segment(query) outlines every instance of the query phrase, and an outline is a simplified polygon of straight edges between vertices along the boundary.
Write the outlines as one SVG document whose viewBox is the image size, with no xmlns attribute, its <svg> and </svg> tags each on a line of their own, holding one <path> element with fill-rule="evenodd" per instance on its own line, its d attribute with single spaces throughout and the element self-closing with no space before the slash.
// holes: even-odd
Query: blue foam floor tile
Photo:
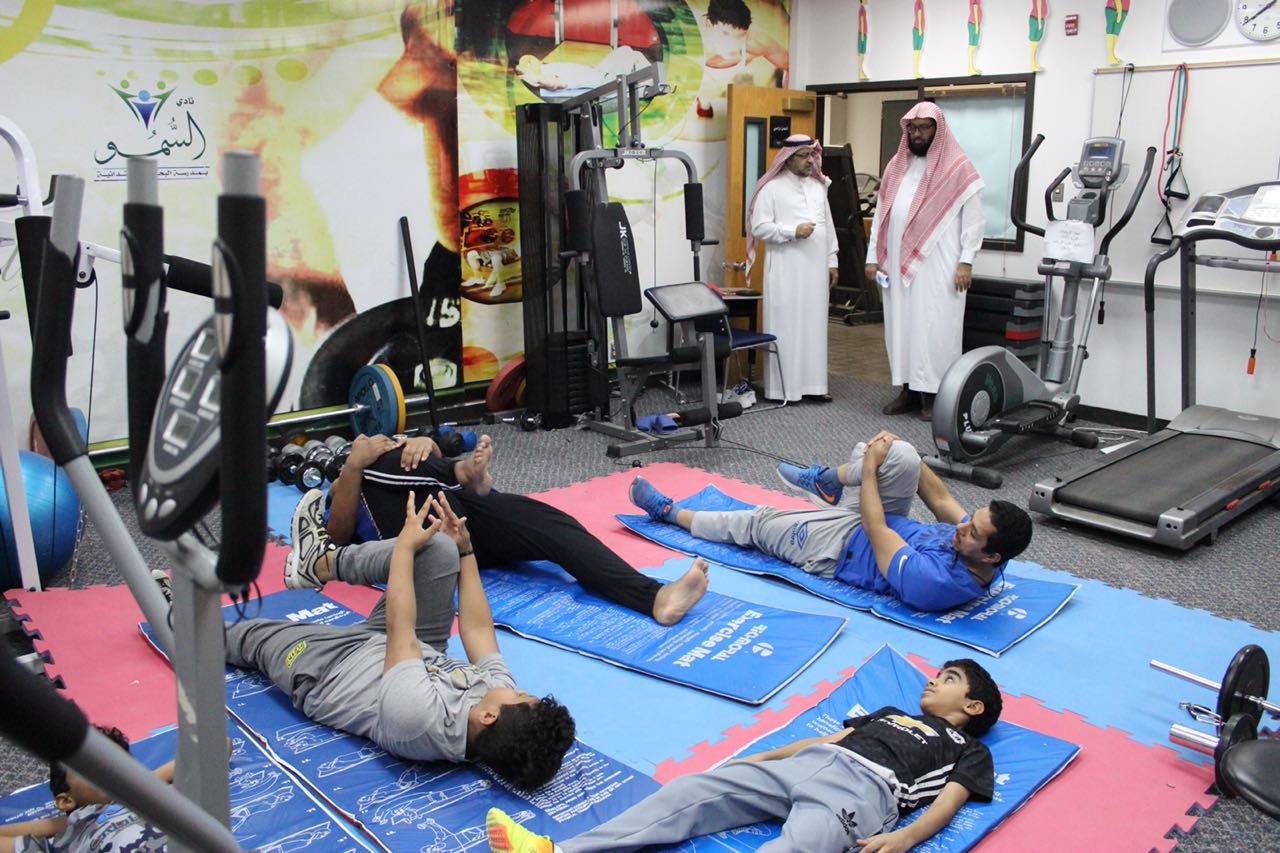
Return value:
<svg viewBox="0 0 1280 853">
<path fill-rule="evenodd" d="M 1095 726 L 1119 728 L 1141 744 L 1166 746 L 1169 724 L 1190 720 L 1177 706 L 1182 699 L 1213 706 L 1214 693 L 1148 667 L 1152 657 L 1218 681 L 1238 647 L 1255 642 L 1280 661 L 1280 636 L 1249 625 L 1029 563 L 1017 563 L 1017 574 L 1084 585 L 1080 592 L 1055 620 L 996 660 L 980 660 L 1008 693 L 1035 697 L 1050 709 L 1074 711 Z M 848 625 L 832 646 L 773 700 L 755 709 L 650 679 L 596 661 L 566 658 L 563 652 L 503 633 L 501 643 L 523 685 L 556 695 L 574 708 L 582 708 L 583 738 L 645 773 L 664 759 L 684 757 L 689 746 L 704 740 L 716 740 L 732 725 L 750 725 L 759 711 L 784 709 L 791 697 L 861 661 L 886 642 L 905 654 L 915 653 L 937 666 L 951 658 L 973 656 L 965 647 L 827 602 L 783 583 L 711 566 L 711 588 L 728 595 L 799 611 L 848 616 Z M 649 573 L 670 580 L 687 569 L 691 559 L 678 557 Z M 1206 756 L 1174 746 L 1185 759 L 1204 761 Z"/>
</svg>

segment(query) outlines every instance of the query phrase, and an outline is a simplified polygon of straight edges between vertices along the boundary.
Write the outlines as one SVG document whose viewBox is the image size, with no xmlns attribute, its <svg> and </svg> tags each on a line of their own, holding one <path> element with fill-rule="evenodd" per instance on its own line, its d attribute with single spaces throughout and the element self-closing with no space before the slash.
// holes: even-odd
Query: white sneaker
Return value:
<svg viewBox="0 0 1280 853">
<path fill-rule="evenodd" d="M 321 558 L 334 548 L 324 523 L 323 509 L 324 493 L 319 489 L 313 489 L 304 494 L 292 517 L 291 528 L 292 549 L 284 564 L 284 583 L 288 589 L 321 589 L 324 585 L 316 573 L 316 567 Z"/>
<path fill-rule="evenodd" d="M 168 573 L 161 569 L 153 569 L 150 575 L 159 587 L 163 596 L 168 604 L 172 605 L 172 596 L 171 579 Z"/>
</svg>

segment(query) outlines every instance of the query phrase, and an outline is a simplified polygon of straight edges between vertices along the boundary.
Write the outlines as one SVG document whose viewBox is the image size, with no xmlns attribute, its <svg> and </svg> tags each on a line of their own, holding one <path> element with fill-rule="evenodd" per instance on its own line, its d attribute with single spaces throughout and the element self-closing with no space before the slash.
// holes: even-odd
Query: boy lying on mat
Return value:
<svg viewBox="0 0 1280 853">
<path fill-rule="evenodd" d="M 923 463 L 914 447 L 883 430 L 869 441 L 857 443 L 849 462 L 836 469 L 818 465 L 805 469 L 783 463 L 777 471 L 785 484 L 824 508 L 819 510 L 786 510 L 769 507 L 724 512 L 681 509 L 640 476 L 632 482 L 630 500 L 655 520 L 676 524 L 698 538 L 750 547 L 788 562 L 812 574 L 835 579 L 871 591 L 892 595 L 920 611 L 945 611 L 983 595 L 1007 561 L 1021 553 L 1031 541 L 1032 525 L 1027 512 L 1008 502 L 996 500 L 970 514 L 966 512 L 940 479 Z M 906 517 L 917 493 L 939 523 L 928 525 Z"/>
<path fill-rule="evenodd" d="M 326 525 L 330 535 L 337 544 L 376 541 L 400 528 L 406 491 L 414 488 L 421 494 L 442 490 L 454 511 L 468 520 L 479 568 L 510 567 L 522 561 L 546 560 L 559 565 L 590 591 L 668 626 L 678 623 L 707 590 L 706 562 L 700 560 L 682 577 L 666 585 L 635 570 L 567 513 L 531 497 L 494 490 L 488 466 L 494 448 L 489 436 L 480 436 L 474 452 L 456 459 L 443 458 L 438 446 L 428 437 L 357 436 L 339 478 L 332 484 Z"/>
<path fill-rule="evenodd" d="M 227 626 L 227 659 L 232 665 L 260 670 L 288 695 L 293 705 L 313 721 L 368 738 L 394 756 L 411 760 L 480 760 L 517 787 L 532 790 L 552 779 L 574 739 L 575 724 L 567 709 L 550 697 L 539 699 L 519 690 L 500 652 L 465 519 L 457 517 L 441 494 L 415 509 L 414 493 L 408 492 L 401 532 L 396 539 L 339 547 L 332 545 L 323 525 L 322 493 L 313 489 L 298 506 L 292 522 L 293 549 L 284 565 L 286 586 L 316 586 L 334 578 L 357 584 L 386 583 L 386 591 L 366 621 L 350 627 L 266 619 L 245 619 Z M 443 654 L 453 621 L 456 586 L 459 633 L 468 661 L 454 660 Z M 300 584 L 303 575 L 315 583 Z"/>
<path fill-rule="evenodd" d="M 843 730 L 832 735 L 799 740 L 782 747 L 736 760 L 709 771 L 678 777 L 646 799 L 597 828 L 557 844 L 520 826 L 498 809 L 490 809 L 486 827 L 491 849 L 500 853 L 577 853 L 636 850 L 648 845 L 669 844 L 770 819 L 784 820 L 781 836 L 758 848 L 773 853 L 840 853 L 851 848 L 868 853 L 895 853 L 909 849 L 940 831 L 967 800 L 991 801 L 995 773 L 989 749 L 976 738 L 988 731 L 1001 715 L 1002 698 L 990 675 L 972 659 L 948 661 L 936 677 L 927 681 L 920 698 L 921 715 L 910 715 L 888 705 L 869 715 L 845 720 Z M 900 817 L 926 804 L 929 808 L 913 823 L 893 831 Z"/>
<path fill-rule="evenodd" d="M 50 764 L 49 786 L 56 806 L 63 816 L 0 825 L 0 853 L 32 853 L 125 850 L 135 853 L 160 853 L 168 848 L 164 833 L 127 809 L 114 803 L 109 796 L 80 775 L 58 763 Z M 128 752 L 129 740 L 118 728 L 97 726 L 100 732 Z M 170 761 L 152 771 L 154 775 L 168 784 L 174 781 L 174 762 Z"/>
</svg>

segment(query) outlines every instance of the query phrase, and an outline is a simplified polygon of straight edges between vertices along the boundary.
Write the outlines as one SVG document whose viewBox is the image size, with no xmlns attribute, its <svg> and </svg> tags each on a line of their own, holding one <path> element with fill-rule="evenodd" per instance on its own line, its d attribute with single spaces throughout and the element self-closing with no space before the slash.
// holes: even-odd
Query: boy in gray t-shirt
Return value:
<svg viewBox="0 0 1280 853">
<path fill-rule="evenodd" d="M 167 838 L 163 832 L 126 808 L 112 801 L 111 797 L 77 773 L 57 763 L 50 764 L 49 784 L 55 806 L 62 816 L 0 825 L 0 853 L 78 853 L 113 850 L 135 853 L 163 853 L 167 848 Z M 128 738 L 116 727 L 95 726 L 100 732 L 128 753 Z M 174 762 L 170 761 L 153 771 L 154 775 L 166 783 L 173 783 Z"/>
<path fill-rule="evenodd" d="M 465 523 L 442 498 L 431 497 L 416 511 L 413 493 L 409 493 L 404 526 L 397 539 L 333 547 L 324 528 L 322 492 L 314 490 L 305 495 L 292 517 L 293 550 L 284 564 L 286 586 L 313 588 L 334 579 L 356 584 L 386 583 L 386 592 L 365 622 L 347 627 L 255 618 L 227 625 L 227 659 L 232 665 L 260 670 L 289 695 L 294 706 L 316 722 L 368 738 L 397 757 L 412 760 L 481 761 L 519 788 L 534 789 L 553 778 L 574 738 L 574 722 L 567 709 L 550 697 L 539 699 L 519 690 L 498 648 L 494 626 Z M 459 634 L 468 660 L 454 660 L 443 653 L 454 614 L 455 586 Z"/>
</svg>

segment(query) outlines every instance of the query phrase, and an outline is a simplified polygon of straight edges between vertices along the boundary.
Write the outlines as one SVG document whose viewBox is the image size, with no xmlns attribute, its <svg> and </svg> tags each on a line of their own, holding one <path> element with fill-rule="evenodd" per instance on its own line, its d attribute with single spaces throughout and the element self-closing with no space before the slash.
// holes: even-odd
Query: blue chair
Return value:
<svg viewBox="0 0 1280 853">
<path fill-rule="evenodd" d="M 777 339 L 774 334 L 733 327 L 729 324 L 727 314 L 695 320 L 695 328 L 700 332 L 713 332 L 715 339 L 716 353 L 725 352 L 724 378 L 721 394 L 722 399 L 727 391 L 729 374 L 728 365 L 729 358 L 736 357 L 740 375 L 746 375 L 749 382 L 751 376 L 744 374 L 740 355 L 743 351 L 756 348 L 772 353 L 773 357 L 779 360 L 779 377 L 782 387 L 783 397 L 780 403 L 762 406 L 758 405 L 744 410 L 744 414 L 772 410 L 786 405 L 785 379 L 782 374 Z M 676 382 L 678 388 L 678 372 Z"/>
</svg>

